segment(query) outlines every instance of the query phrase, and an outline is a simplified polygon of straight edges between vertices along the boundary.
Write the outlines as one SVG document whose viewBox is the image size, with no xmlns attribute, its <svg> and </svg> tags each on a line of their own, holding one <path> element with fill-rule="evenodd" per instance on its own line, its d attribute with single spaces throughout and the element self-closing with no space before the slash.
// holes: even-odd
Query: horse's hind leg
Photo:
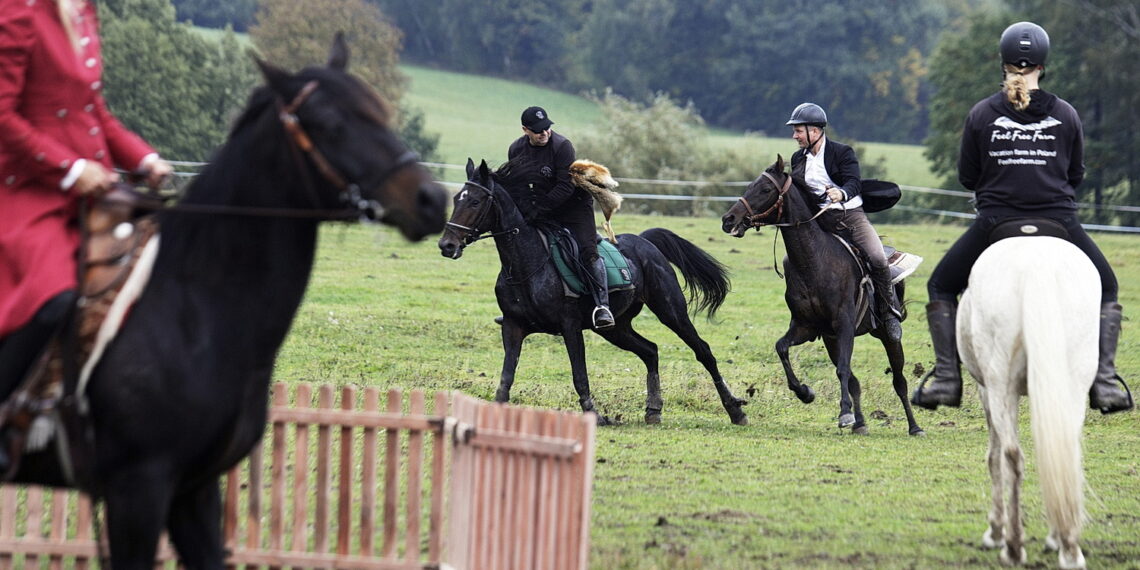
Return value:
<svg viewBox="0 0 1140 570">
<path fill-rule="evenodd" d="M 1004 486 L 1003 463 L 1001 455 L 1001 443 L 997 435 L 986 388 L 980 385 L 979 390 L 982 401 L 988 428 L 987 466 L 991 479 L 991 508 L 987 520 L 988 526 L 982 537 L 983 547 L 992 549 L 1004 548 L 1005 538 L 1005 511 L 1003 498 L 1004 492 Z"/>
<path fill-rule="evenodd" d="M 212 481 L 198 489 L 178 496 L 173 501 L 168 518 L 168 529 L 170 538 L 181 560 L 183 566 L 189 570 L 219 570 L 223 568 L 224 554 L 220 527 L 221 513 L 221 503 L 217 482 Z"/>
<path fill-rule="evenodd" d="M 619 317 L 617 326 L 597 332 L 610 343 L 621 349 L 632 352 L 640 358 L 646 367 L 646 385 L 647 389 L 645 419 L 646 424 L 660 424 L 663 405 L 660 384 L 658 352 L 657 345 L 633 330 L 629 319 L 625 317 L 628 311 Z"/>
<path fill-rule="evenodd" d="M 987 533 L 992 546 L 1003 546 L 1000 559 L 1006 564 L 1023 564 L 1026 559 L 1020 503 L 1020 494 L 1025 460 L 1019 445 L 1017 417 L 1019 396 L 1015 390 L 1009 389 L 1009 384 L 986 379 L 987 387 L 982 392 L 986 405 L 990 436 L 989 459 L 994 497 L 993 509 L 990 516 L 990 527 Z M 1001 516 L 1002 507 L 1001 494 L 1003 488 L 1008 489 L 1009 497 L 1005 502 L 1004 517 Z M 995 530 L 1003 521 L 1005 531 Z M 993 535 L 1001 531 L 1001 543 Z"/>
<path fill-rule="evenodd" d="M 926 434 L 917 423 L 908 395 L 908 385 L 904 374 L 905 358 L 901 342 L 894 342 L 884 338 L 882 343 L 886 351 L 891 369 L 893 387 L 903 406 L 908 423 L 908 434 L 916 436 L 922 436 Z"/>
<path fill-rule="evenodd" d="M 812 403 L 815 398 L 815 394 L 808 384 L 799 382 L 792 368 L 789 356 L 789 350 L 792 346 L 796 346 L 816 338 L 813 330 L 800 326 L 793 320 L 788 330 L 775 344 L 775 348 L 785 372 L 788 388 L 804 403 Z"/>
<path fill-rule="evenodd" d="M 649 306 L 656 316 L 693 350 L 696 357 L 713 379 L 714 385 L 723 406 L 729 415 L 732 423 L 736 425 L 748 425 L 747 415 L 742 408 L 747 402 L 735 396 L 721 375 L 717 361 L 708 344 L 700 336 L 687 313 L 683 294 L 677 285 L 675 296 L 671 295 L 665 298 L 650 296 Z"/>
</svg>

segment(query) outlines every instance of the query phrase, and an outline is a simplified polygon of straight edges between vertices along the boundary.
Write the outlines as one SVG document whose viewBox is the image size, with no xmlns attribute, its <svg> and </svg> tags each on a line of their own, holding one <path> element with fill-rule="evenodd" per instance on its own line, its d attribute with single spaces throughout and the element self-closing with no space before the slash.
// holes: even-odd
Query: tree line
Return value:
<svg viewBox="0 0 1140 570">
<path fill-rule="evenodd" d="M 1088 175 L 1080 200 L 1099 203 L 1140 204 L 1140 141 L 1134 132 L 1140 101 L 1140 17 L 1135 6 L 1113 0 L 882 0 L 820 2 L 756 0 L 572 0 L 538 3 L 510 0 L 172 0 L 102 0 L 108 64 L 108 99 L 116 110 L 173 156 L 201 158 L 224 137 L 227 113 L 240 106 L 256 78 L 244 47 L 226 31 L 220 41 L 205 41 L 182 21 L 249 31 L 255 49 L 288 66 L 319 61 L 332 30 L 342 26 L 366 46 L 367 61 L 353 67 L 398 107 L 404 86 L 396 64 L 401 60 L 457 71 L 505 77 L 572 92 L 607 93 L 616 118 L 627 117 L 629 109 L 650 114 L 673 105 L 708 125 L 782 136 L 787 113 L 801 101 L 813 101 L 826 107 L 834 131 L 847 139 L 926 144 L 928 157 L 948 188 L 955 188 L 958 135 L 969 105 L 999 88 L 997 38 L 1007 24 L 1027 18 L 1048 29 L 1054 44 L 1042 86 L 1074 103 L 1085 122 Z M 404 131 L 421 153 L 430 153 L 435 141 L 414 109 L 400 109 Z M 1130 214 L 1097 212 L 1099 223 L 1127 221 Z M 706 175 L 719 166 L 708 162 L 681 170 Z M 677 152 L 643 139 L 648 154 Z M 937 207 L 944 198 L 930 194 L 921 205 Z M 626 176 L 657 175 L 661 172 L 627 172 Z M 665 164 L 651 155 L 646 163 Z"/>
</svg>

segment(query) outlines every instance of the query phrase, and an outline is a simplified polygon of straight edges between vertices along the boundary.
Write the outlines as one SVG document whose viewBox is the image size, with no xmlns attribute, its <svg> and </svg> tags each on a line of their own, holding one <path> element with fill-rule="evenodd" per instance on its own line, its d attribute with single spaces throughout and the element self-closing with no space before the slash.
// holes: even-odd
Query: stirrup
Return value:
<svg viewBox="0 0 1140 570">
<path fill-rule="evenodd" d="M 951 407 L 960 407 L 961 403 L 962 393 L 964 389 L 961 378 L 959 381 L 957 399 L 948 402 L 934 401 L 929 394 L 922 393 L 926 387 L 927 381 L 932 377 L 937 370 L 937 366 L 925 375 L 922 379 L 912 395 L 911 402 L 913 404 L 929 410 L 936 410 L 939 405 L 943 405 Z M 953 382 L 947 380 L 943 382 Z M 937 384 L 937 378 L 934 383 Z"/>
<path fill-rule="evenodd" d="M 594 308 L 591 318 L 594 329 L 604 329 L 612 327 L 615 325 L 614 317 L 609 307 L 605 305 L 600 305 Z"/>
<path fill-rule="evenodd" d="M 1090 407 L 1101 412 L 1105 415 L 1133 410 L 1135 406 L 1132 394 L 1128 385 L 1119 374 L 1114 374 L 1114 380 L 1120 384 L 1126 396 L 1126 405 L 1119 407 L 1098 407 L 1094 406 L 1090 398 Z"/>
</svg>

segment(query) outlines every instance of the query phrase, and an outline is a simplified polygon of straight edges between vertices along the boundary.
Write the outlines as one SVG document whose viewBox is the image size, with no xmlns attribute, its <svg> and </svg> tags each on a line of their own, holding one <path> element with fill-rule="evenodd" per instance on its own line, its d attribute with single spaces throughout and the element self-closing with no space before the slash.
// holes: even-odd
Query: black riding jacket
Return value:
<svg viewBox="0 0 1140 570">
<path fill-rule="evenodd" d="M 979 215 L 1005 217 L 1033 215 L 1051 217 L 1073 215 L 1076 210 L 1075 189 L 1083 179 L 1083 127 L 1076 110 L 1063 99 L 1042 90 L 1031 91 L 1031 103 L 1024 111 L 1016 111 L 1001 92 L 978 102 L 967 116 L 962 135 L 958 167 L 960 183 L 975 193 L 976 205 Z"/>
</svg>

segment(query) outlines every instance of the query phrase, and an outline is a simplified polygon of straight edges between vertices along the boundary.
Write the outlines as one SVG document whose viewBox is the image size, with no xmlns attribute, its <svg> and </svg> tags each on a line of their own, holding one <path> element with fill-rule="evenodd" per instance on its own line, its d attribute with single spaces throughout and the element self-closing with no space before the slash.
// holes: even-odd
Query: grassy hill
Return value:
<svg viewBox="0 0 1140 570">
<path fill-rule="evenodd" d="M 424 111 L 426 128 L 441 135 L 439 150 L 442 161 L 451 164 L 464 164 L 467 158 L 485 158 L 492 163 L 503 162 L 508 144 L 520 135 L 519 117 L 523 109 L 531 105 L 541 105 L 550 112 L 556 123 L 556 129 L 570 138 L 597 127 L 604 119 L 598 107 L 583 96 L 568 94 L 534 85 L 494 78 L 449 72 L 407 65 L 401 68 L 410 78 L 410 85 L 404 102 Z M 938 186 L 938 180 L 930 171 L 921 146 L 863 142 L 863 162 L 873 162 L 885 157 L 888 178 L 902 184 L 921 186 Z M 776 138 L 717 129 L 709 129 L 710 144 L 715 148 L 743 150 L 748 156 L 756 156 L 755 169 L 757 173 L 774 160 L 777 152 L 787 156 L 797 148 L 789 136 Z M 783 117 L 772 117 L 773 133 L 782 132 Z M 447 180 L 455 180 L 458 174 L 449 173 Z"/>
</svg>

